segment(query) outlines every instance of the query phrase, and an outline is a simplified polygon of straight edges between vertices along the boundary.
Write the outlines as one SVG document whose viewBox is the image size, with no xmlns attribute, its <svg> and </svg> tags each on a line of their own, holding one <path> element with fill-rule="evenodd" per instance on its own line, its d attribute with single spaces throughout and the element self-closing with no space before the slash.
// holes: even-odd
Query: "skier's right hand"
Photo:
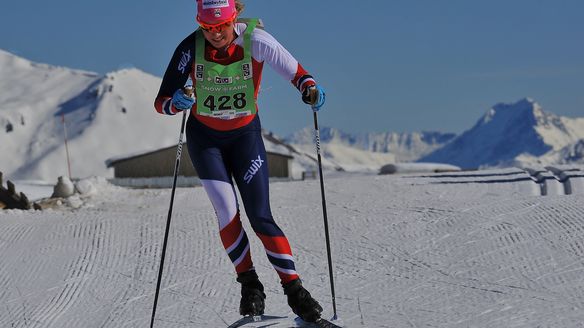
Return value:
<svg viewBox="0 0 584 328">
<path fill-rule="evenodd" d="M 194 97 L 191 97 L 186 94 L 185 93 L 183 89 L 177 89 L 173 95 L 172 99 L 172 103 L 177 110 L 182 110 L 180 111 L 191 109 L 195 102 L 196 101 Z"/>
<path fill-rule="evenodd" d="M 302 99 L 306 104 L 311 105 L 312 111 L 319 111 L 325 102 L 325 94 L 324 89 L 318 85 L 311 85 L 306 88 L 302 94 Z"/>
</svg>

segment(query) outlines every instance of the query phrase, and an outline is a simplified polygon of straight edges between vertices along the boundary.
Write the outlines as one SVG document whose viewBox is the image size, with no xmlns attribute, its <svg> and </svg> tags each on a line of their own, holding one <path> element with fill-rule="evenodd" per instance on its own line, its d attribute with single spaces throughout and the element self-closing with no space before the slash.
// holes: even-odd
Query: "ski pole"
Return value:
<svg viewBox="0 0 584 328">
<path fill-rule="evenodd" d="M 187 110 L 184 110 L 182 119 L 181 128 L 177 150 L 173 181 L 170 204 L 167 219 L 162 251 L 158 274 L 156 290 L 154 299 L 154 303 L 151 317 L 150 328 L 153 328 L 161 283 L 165 259 L 167 245 L 171 222 L 172 213 L 176 186 L 182 153 L 183 139 L 185 128 L 185 123 L 187 115 Z M 193 92 L 192 88 L 185 88 L 185 92 L 192 96 Z"/>
<path fill-rule="evenodd" d="M 326 244 L 327 252 L 329 275 L 331 288 L 332 302 L 333 308 L 333 320 L 337 319 L 336 301 L 335 294 L 333 271 L 332 259 L 330 241 L 328 222 L 326 205 L 324 185 L 320 144 L 320 135 L 318 123 L 317 111 L 313 109 L 314 119 L 314 124 L 316 136 L 316 146 L 318 163 L 320 182 L 322 203 L 324 223 Z"/>
</svg>

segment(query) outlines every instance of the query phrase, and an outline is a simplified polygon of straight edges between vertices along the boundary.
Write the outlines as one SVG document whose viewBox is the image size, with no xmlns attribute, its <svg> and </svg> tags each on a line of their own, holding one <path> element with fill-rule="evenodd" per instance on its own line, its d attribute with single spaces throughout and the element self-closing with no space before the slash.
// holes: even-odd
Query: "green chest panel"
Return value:
<svg viewBox="0 0 584 328">
<path fill-rule="evenodd" d="M 253 80 L 253 75 L 251 49 L 251 35 L 257 24 L 257 20 L 250 20 L 243 35 L 244 58 L 240 61 L 227 65 L 223 65 L 205 60 L 205 39 L 201 30 L 197 31 L 196 40 L 195 79 L 195 86 L 197 101 L 197 114 L 227 120 L 256 114 L 257 110 L 255 97 L 255 88 Z"/>
</svg>

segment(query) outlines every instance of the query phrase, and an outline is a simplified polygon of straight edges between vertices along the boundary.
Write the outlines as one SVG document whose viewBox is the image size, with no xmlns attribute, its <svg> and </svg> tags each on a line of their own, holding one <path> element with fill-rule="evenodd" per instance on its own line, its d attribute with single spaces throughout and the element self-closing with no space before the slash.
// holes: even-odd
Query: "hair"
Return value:
<svg viewBox="0 0 584 328">
<path fill-rule="evenodd" d="M 235 6 L 238 13 L 238 15 L 242 13 L 246 5 L 241 1 L 243 0 L 235 0 Z"/>
</svg>

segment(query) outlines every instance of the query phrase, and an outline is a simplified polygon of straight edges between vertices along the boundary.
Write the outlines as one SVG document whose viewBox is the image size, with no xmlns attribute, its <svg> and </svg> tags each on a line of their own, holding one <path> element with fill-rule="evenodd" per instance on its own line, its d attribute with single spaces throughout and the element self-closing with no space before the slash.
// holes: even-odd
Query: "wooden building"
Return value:
<svg viewBox="0 0 584 328">
<path fill-rule="evenodd" d="M 106 162 L 107 168 L 114 168 L 114 177 L 117 179 L 130 178 L 142 178 L 169 177 L 173 177 L 176 159 L 177 145 L 149 152 L 122 158 L 111 159 Z M 287 178 L 292 178 L 291 165 L 292 156 L 273 152 L 267 152 L 267 158 L 269 174 L 270 177 Z M 197 173 L 192 164 L 189 156 L 186 142 L 183 146 L 179 172 L 179 176 L 192 177 L 196 177 Z"/>
</svg>

